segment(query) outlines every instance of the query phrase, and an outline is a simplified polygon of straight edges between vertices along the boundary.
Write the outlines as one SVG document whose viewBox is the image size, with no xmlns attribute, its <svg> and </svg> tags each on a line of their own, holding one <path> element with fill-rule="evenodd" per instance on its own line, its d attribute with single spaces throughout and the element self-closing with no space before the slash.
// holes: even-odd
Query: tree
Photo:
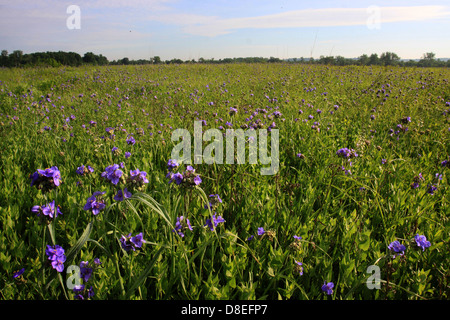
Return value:
<svg viewBox="0 0 450 320">
<path fill-rule="evenodd" d="M 383 65 L 387 66 L 390 65 L 396 65 L 400 61 L 400 57 L 396 54 L 392 52 L 383 52 L 380 57 L 380 61 L 381 61 Z"/>
</svg>

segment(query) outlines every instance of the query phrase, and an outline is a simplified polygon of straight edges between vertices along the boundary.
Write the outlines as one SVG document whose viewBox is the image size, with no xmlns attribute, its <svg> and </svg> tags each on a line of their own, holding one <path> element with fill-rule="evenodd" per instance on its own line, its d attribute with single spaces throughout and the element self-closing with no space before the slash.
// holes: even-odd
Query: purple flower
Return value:
<svg viewBox="0 0 450 320">
<path fill-rule="evenodd" d="M 128 159 L 131 155 L 131 153 L 129 152 L 125 152 L 125 158 Z"/>
<path fill-rule="evenodd" d="M 429 184 L 428 186 L 427 193 L 431 194 L 429 195 L 434 195 L 434 193 L 437 189 L 436 185 L 431 185 Z"/>
<path fill-rule="evenodd" d="M 325 281 L 321 288 L 327 295 L 331 295 L 333 293 L 334 283 L 332 282 L 328 282 L 327 284 Z"/>
<path fill-rule="evenodd" d="M 63 248 L 61 246 L 57 245 L 52 246 L 48 245 L 47 244 L 46 254 L 51 262 L 52 267 L 58 271 L 58 272 L 62 272 L 64 269 L 64 263 L 66 259 L 65 252 Z"/>
<path fill-rule="evenodd" d="M 105 192 L 95 191 L 92 196 L 88 198 L 86 203 L 83 209 L 87 211 L 91 210 L 94 215 L 96 215 L 102 210 L 106 207 L 104 199 L 102 199 L 101 195 L 105 194 Z"/>
<path fill-rule="evenodd" d="M 391 242 L 388 247 L 388 249 L 396 253 L 399 253 L 400 256 L 404 254 L 404 252 L 406 249 L 406 247 L 400 243 L 400 242 L 396 240 L 396 241 Z M 393 258 L 397 258 L 395 257 L 399 255 L 394 255 Z"/>
<path fill-rule="evenodd" d="M 226 221 L 221 217 L 223 216 L 219 216 L 217 217 L 216 213 L 215 213 L 212 218 L 212 220 L 211 222 L 211 218 L 207 219 L 205 225 L 203 226 L 208 226 L 212 232 L 213 230 L 214 232 L 215 226 L 216 228 L 219 223 L 223 223 Z"/>
<path fill-rule="evenodd" d="M 184 216 L 179 216 L 181 217 L 177 217 L 177 221 L 175 225 L 175 228 L 171 231 L 174 232 L 175 232 L 182 237 L 184 237 L 184 235 L 183 231 L 186 229 L 188 229 L 192 231 L 193 229 L 188 218 L 184 219 Z"/>
<path fill-rule="evenodd" d="M 173 159 L 169 159 L 168 164 L 167 162 L 168 170 L 170 171 L 178 167 L 179 165 L 177 161 Z"/>
<path fill-rule="evenodd" d="M 136 144 L 135 143 L 135 140 L 133 136 L 131 135 L 129 135 L 126 140 L 127 144 L 132 145 Z"/>
<path fill-rule="evenodd" d="M 80 264 L 80 277 L 84 280 L 82 281 L 87 282 L 91 276 L 93 272 L 93 268 L 88 267 L 88 261 L 82 261 Z"/>
<path fill-rule="evenodd" d="M 216 208 L 219 204 L 220 203 L 222 203 L 222 201 L 219 195 L 217 194 L 213 194 L 209 195 L 210 200 L 209 205 L 209 206 L 212 209 Z M 207 209 L 208 207 L 207 205 L 204 205 L 204 208 Z"/>
<path fill-rule="evenodd" d="M 111 181 L 114 185 L 117 185 L 120 180 L 120 178 L 123 174 L 123 172 L 119 169 L 119 165 L 115 164 L 114 165 L 108 166 L 105 170 L 101 175 L 104 178 Z"/>
<path fill-rule="evenodd" d="M 303 275 L 303 271 L 302 262 L 301 262 L 294 260 L 295 264 L 295 269 L 298 273 L 299 272 L 300 275 Z"/>
<path fill-rule="evenodd" d="M 13 278 L 15 279 L 19 277 L 25 272 L 25 268 L 23 268 L 17 271 L 13 272 Z"/>
<path fill-rule="evenodd" d="M 262 235 L 266 232 L 265 231 L 263 227 L 259 227 L 257 233 L 257 234 L 261 236 Z"/>
<path fill-rule="evenodd" d="M 140 233 L 133 237 L 132 238 L 131 233 L 130 233 L 126 236 L 122 235 L 120 240 L 122 247 L 125 251 L 136 250 L 136 248 L 141 248 L 142 244 L 146 242 L 142 237 L 143 237 L 142 233 Z"/>
<path fill-rule="evenodd" d="M 117 194 L 114 196 L 114 200 L 118 201 L 122 201 L 131 197 L 132 196 L 131 192 L 128 191 L 127 188 L 124 188 L 124 190 L 118 190 Z"/>
<path fill-rule="evenodd" d="M 52 201 L 52 202 L 46 205 L 41 208 L 42 214 L 49 217 L 50 218 L 55 218 L 59 215 L 62 215 L 62 211 L 61 213 L 60 208 L 58 205 L 55 209 L 55 200 Z"/>
<path fill-rule="evenodd" d="M 427 240 L 425 236 L 423 235 L 416 234 L 415 239 L 417 245 L 418 245 L 424 252 L 426 247 L 427 248 L 431 246 L 431 243 L 428 241 Z"/>
<path fill-rule="evenodd" d="M 60 185 L 62 181 L 61 180 L 61 175 L 58 167 L 54 166 L 45 170 L 39 169 L 37 171 L 30 175 L 31 182 L 31 186 L 36 185 L 37 189 L 42 189 L 43 191 L 47 191 L 56 187 Z"/>
</svg>

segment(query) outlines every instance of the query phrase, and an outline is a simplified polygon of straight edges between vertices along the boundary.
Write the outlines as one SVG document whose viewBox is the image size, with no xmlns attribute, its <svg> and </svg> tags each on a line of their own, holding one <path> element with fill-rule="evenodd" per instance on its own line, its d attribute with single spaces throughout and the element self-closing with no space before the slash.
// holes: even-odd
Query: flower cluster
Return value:
<svg viewBox="0 0 450 320">
<path fill-rule="evenodd" d="M 61 175 L 59 170 L 57 166 L 53 166 L 44 170 L 40 169 L 30 175 L 31 182 L 31 186 L 35 186 L 40 189 L 44 192 L 54 189 L 62 183 L 61 179 Z"/>
<path fill-rule="evenodd" d="M 51 262 L 52 267 L 58 271 L 58 272 L 62 272 L 64 269 L 64 263 L 66 260 L 65 251 L 61 246 L 57 245 L 52 246 L 48 245 L 47 244 L 47 248 L 45 252 L 48 257 L 48 258 Z"/>
<path fill-rule="evenodd" d="M 340 148 L 336 153 L 339 157 L 348 158 L 358 157 L 358 155 L 354 149 L 344 148 Z"/>
<path fill-rule="evenodd" d="M 328 295 L 332 295 L 333 293 L 334 283 L 332 282 L 328 282 L 327 284 L 325 281 L 321 288 L 323 292 L 324 292 Z"/>
<path fill-rule="evenodd" d="M 196 175 L 195 170 L 192 166 L 188 165 L 183 173 L 174 173 L 170 170 L 166 176 L 169 180 L 169 184 L 173 182 L 174 182 L 178 185 L 181 185 L 186 187 L 190 187 L 198 185 L 202 182 L 201 176 L 197 174 Z M 177 168 L 176 162 L 173 162 L 173 160 L 169 160 L 168 167 L 174 169 L 172 168 Z"/>
<path fill-rule="evenodd" d="M 179 216 L 181 217 L 177 217 L 177 223 L 176 221 L 175 227 L 172 231 L 172 232 L 176 232 L 179 236 L 184 237 L 184 235 L 183 231 L 187 229 L 191 230 L 192 231 L 193 229 L 190 223 L 189 219 L 188 219 L 183 216 Z"/>
<path fill-rule="evenodd" d="M 81 166 L 77 168 L 76 173 L 82 176 L 89 174 L 94 172 L 94 169 L 90 166 L 88 165 L 87 167 L 83 165 L 81 165 Z"/>
<path fill-rule="evenodd" d="M 217 194 L 213 194 L 209 195 L 209 208 L 212 210 L 216 209 L 222 201 L 219 195 Z M 208 205 L 204 205 L 205 209 L 208 209 Z"/>
<path fill-rule="evenodd" d="M 55 204 L 55 200 L 53 200 L 53 201 L 43 206 L 39 206 L 37 205 L 32 207 L 31 210 L 32 212 L 37 214 L 38 217 L 44 217 L 50 221 L 50 220 L 55 218 L 59 215 L 62 215 L 59 204 L 57 207 Z"/>
<path fill-rule="evenodd" d="M 105 201 L 102 196 L 106 192 L 97 191 L 95 192 L 94 192 L 92 196 L 88 198 L 86 203 L 83 209 L 86 211 L 91 211 L 95 215 L 99 214 L 99 212 L 106 208 Z"/>
<path fill-rule="evenodd" d="M 395 254 L 391 257 L 394 259 L 398 256 L 402 256 L 404 255 L 407 248 L 397 240 L 395 240 L 389 244 L 388 249 L 394 253 Z M 422 235 L 416 234 L 412 242 L 413 243 L 415 242 L 417 250 L 418 249 L 422 249 L 422 251 L 426 251 L 424 250 L 432 245 L 431 244 L 430 241 L 428 241 L 425 235 Z"/>
<path fill-rule="evenodd" d="M 214 231 L 216 227 L 217 227 L 219 223 L 223 223 L 226 221 L 221 217 L 223 216 L 217 216 L 217 215 L 215 212 L 211 219 L 209 218 L 207 219 L 205 225 L 203 226 L 208 226 L 211 231 Z"/>
<path fill-rule="evenodd" d="M 83 280 L 84 284 L 77 285 L 72 289 L 75 294 L 75 299 L 79 300 L 83 300 L 91 298 L 94 296 L 94 291 L 92 285 L 88 289 L 85 283 L 87 283 L 91 278 L 96 268 L 100 267 L 101 263 L 99 259 L 95 257 L 94 264 L 91 268 L 89 265 L 89 261 L 82 261 L 80 264 L 80 278 Z"/>
<path fill-rule="evenodd" d="M 127 252 L 131 250 L 135 251 L 143 246 L 141 245 L 146 242 L 143 238 L 143 234 L 142 232 L 133 237 L 130 232 L 127 236 L 122 235 L 120 240 L 122 248 Z"/>
<path fill-rule="evenodd" d="M 119 169 L 119 165 L 115 164 L 114 164 L 107 167 L 104 172 L 101 173 L 101 177 L 105 179 L 110 181 L 112 184 L 117 185 L 121 180 L 122 175 L 123 177 L 123 172 Z"/>
<path fill-rule="evenodd" d="M 145 171 L 141 171 L 138 169 L 134 169 L 136 170 L 130 170 L 130 175 L 126 180 L 127 185 L 128 185 L 133 188 L 138 190 L 142 190 L 144 186 L 144 184 L 149 183 L 148 179 L 147 178 L 147 174 Z"/>
</svg>

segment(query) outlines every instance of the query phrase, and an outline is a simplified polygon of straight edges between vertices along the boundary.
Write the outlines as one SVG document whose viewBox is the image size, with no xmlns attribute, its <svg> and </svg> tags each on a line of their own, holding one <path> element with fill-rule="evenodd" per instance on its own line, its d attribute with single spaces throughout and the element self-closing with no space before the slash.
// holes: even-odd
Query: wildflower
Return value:
<svg viewBox="0 0 450 320">
<path fill-rule="evenodd" d="M 127 188 L 124 188 L 124 190 L 118 190 L 117 194 L 114 196 L 114 200 L 118 201 L 122 201 L 131 197 L 132 196 L 131 192 L 128 191 Z"/>
<path fill-rule="evenodd" d="M 104 199 L 102 199 L 101 195 L 105 194 L 105 192 L 95 191 L 92 196 L 88 198 L 86 203 L 83 209 L 87 211 L 91 210 L 94 215 L 96 215 L 102 210 L 106 207 Z"/>
<path fill-rule="evenodd" d="M 13 272 L 13 279 L 17 279 L 18 278 L 25 272 L 25 268 L 23 268 L 17 271 Z"/>
<path fill-rule="evenodd" d="M 130 170 L 130 175 L 127 179 L 127 184 L 128 184 L 134 187 L 141 188 L 144 183 L 148 183 L 147 174 L 145 171 L 141 171 L 138 169 L 134 169 L 136 170 Z"/>
<path fill-rule="evenodd" d="M 137 236 L 132 237 L 130 232 L 127 236 L 122 235 L 120 240 L 122 247 L 125 251 L 129 251 L 131 250 L 135 251 L 137 248 L 141 248 L 143 243 L 147 242 L 142 238 L 143 236 L 142 232 L 136 235 Z"/>
<path fill-rule="evenodd" d="M 431 194 L 429 195 L 434 195 L 434 193 L 437 189 L 436 185 L 433 185 L 429 184 L 427 189 L 427 193 Z"/>
<path fill-rule="evenodd" d="M 125 158 L 128 159 L 131 155 L 131 153 L 129 152 L 125 152 Z"/>
<path fill-rule="evenodd" d="M 292 243 L 291 243 L 289 247 L 295 250 L 300 250 L 301 246 L 301 241 L 302 237 L 294 235 L 293 237 L 294 239 Z"/>
<path fill-rule="evenodd" d="M 86 298 L 88 298 L 88 299 L 93 297 L 94 295 L 94 291 L 92 285 L 86 292 L 86 286 L 83 284 L 79 285 L 77 285 L 73 288 L 73 292 L 76 293 L 75 298 L 75 299 L 80 300 L 84 300 L 86 295 Z"/>
<path fill-rule="evenodd" d="M 347 148 L 340 148 L 336 153 L 337 155 L 341 157 L 346 158 L 358 157 L 358 155 L 355 151 L 355 150 Z"/>
<path fill-rule="evenodd" d="M 304 159 L 305 157 L 302 153 L 298 153 L 296 156 L 301 159 Z"/>
<path fill-rule="evenodd" d="M 119 165 L 115 164 L 114 165 L 108 166 L 105 170 L 101 175 L 101 177 L 111 181 L 114 185 L 117 185 L 120 180 L 121 176 L 122 178 L 123 172 L 119 169 Z"/>
<path fill-rule="evenodd" d="M 387 160 L 386 159 L 382 159 L 381 162 L 382 164 L 386 164 L 387 162 Z"/>
<path fill-rule="evenodd" d="M 37 171 L 30 175 L 31 182 L 31 186 L 36 185 L 37 189 L 41 189 L 44 191 L 48 191 L 57 187 L 62 183 L 61 179 L 61 175 L 58 167 L 54 166 L 45 170 L 39 169 Z"/>
<path fill-rule="evenodd" d="M 47 216 L 52 219 L 57 217 L 58 215 L 62 215 L 62 213 L 59 206 L 56 207 L 56 211 L 55 208 L 55 200 L 53 200 L 53 201 L 46 205 L 41 208 L 42 212 L 43 215 Z"/>
<path fill-rule="evenodd" d="M 259 236 L 260 236 L 264 235 L 265 231 L 263 227 L 259 227 L 257 233 Z"/>
<path fill-rule="evenodd" d="M 323 292 L 324 291 L 327 295 L 329 295 L 333 294 L 334 283 L 332 282 L 328 282 L 327 284 L 325 281 L 321 288 Z"/>
<path fill-rule="evenodd" d="M 179 166 L 178 162 L 177 161 L 173 159 L 169 159 L 168 164 L 167 162 L 168 170 L 171 171 Z"/>
<path fill-rule="evenodd" d="M 90 166 L 88 165 L 87 167 L 83 165 L 81 165 L 81 166 L 77 168 L 76 173 L 80 175 L 83 175 L 88 174 L 94 172 L 94 169 Z"/>
<path fill-rule="evenodd" d="M 294 269 L 294 271 L 300 273 L 298 274 L 303 275 L 303 271 L 302 262 L 301 262 L 294 260 L 295 264 Z"/>
<path fill-rule="evenodd" d="M 209 204 L 209 209 L 210 208 L 213 209 L 215 208 L 220 204 L 218 203 L 222 203 L 222 200 L 221 200 L 219 195 L 217 194 L 212 194 L 210 195 L 209 196 L 210 200 Z M 207 205 L 204 205 L 205 209 L 207 209 L 208 207 Z"/>
<path fill-rule="evenodd" d="M 66 259 L 65 252 L 63 248 L 61 246 L 57 245 L 52 246 L 48 245 L 47 244 L 46 254 L 51 262 L 52 267 L 58 271 L 58 272 L 62 272 L 64 269 L 64 263 Z"/>
<path fill-rule="evenodd" d="M 395 252 L 396 253 L 400 253 L 397 255 L 394 254 L 393 257 L 394 259 L 398 256 L 404 255 L 404 251 L 406 250 L 406 247 L 400 243 L 400 242 L 396 240 L 396 241 L 391 242 L 388 247 L 388 249 Z"/>
<path fill-rule="evenodd" d="M 218 218 L 215 212 L 212 218 L 212 222 L 210 217 L 208 220 L 207 218 L 205 225 L 203 226 L 208 226 L 212 232 L 213 230 L 214 232 L 215 227 L 217 227 L 219 223 L 223 223 L 226 221 L 221 217 L 223 216 L 218 216 Z"/>
<path fill-rule="evenodd" d="M 193 229 L 190 223 L 189 219 L 183 217 L 185 216 L 181 216 L 177 218 L 177 223 L 176 221 L 175 228 L 171 231 L 174 232 L 175 232 L 182 237 L 184 237 L 184 235 L 183 231 L 186 229 L 188 229 L 192 231 Z"/>
<path fill-rule="evenodd" d="M 127 144 L 132 145 L 136 144 L 135 143 L 135 140 L 133 136 L 131 135 L 129 135 L 126 140 Z"/>
<path fill-rule="evenodd" d="M 81 280 L 82 278 L 84 282 L 87 282 L 91 276 L 93 272 L 93 268 L 88 267 L 89 262 L 87 261 L 82 261 L 80 264 L 80 274 Z"/>
<path fill-rule="evenodd" d="M 415 238 L 414 238 L 417 245 L 418 246 L 419 246 L 424 252 L 426 247 L 427 248 L 431 246 L 431 243 L 428 241 L 427 240 L 425 236 L 423 235 L 416 234 Z"/>
</svg>

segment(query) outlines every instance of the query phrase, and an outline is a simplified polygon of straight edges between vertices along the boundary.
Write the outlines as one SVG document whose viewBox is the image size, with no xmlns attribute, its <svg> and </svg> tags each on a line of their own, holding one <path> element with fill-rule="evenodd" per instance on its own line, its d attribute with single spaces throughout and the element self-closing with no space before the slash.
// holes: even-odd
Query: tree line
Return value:
<svg viewBox="0 0 450 320">
<path fill-rule="evenodd" d="M 195 59 L 185 60 L 178 59 L 162 60 L 159 56 L 155 56 L 148 59 L 131 60 L 126 57 L 117 60 L 109 61 L 106 57 L 101 54 L 98 55 L 91 52 L 86 52 L 83 56 L 74 52 L 65 52 L 61 51 L 55 52 L 38 52 L 25 54 L 20 50 L 16 50 L 9 54 L 7 50 L 2 50 L 0 58 L 0 67 L 23 67 L 46 66 L 56 67 L 61 66 L 100 65 L 134 65 L 157 64 L 181 64 L 204 63 L 212 64 L 233 63 L 279 63 L 281 62 L 345 66 L 346 65 L 362 65 L 366 66 L 370 65 L 418 67 L 450 67 L 450 58 L 447 61 L 436 59 L 435 53 L 431 52 L 425 53 L 420 59 L 414 60 L 402 60 L 396 53 L 390 52 L 384 52 L 379 56 L 375 53 L 370 55 L 364 54 L 357 58 L 347 58 L 340 56 L 321 56 L 317 59 L 311 58 L 292 58 L 283 60 L 275 57 L 266 58 L 262 57 L 247 57 L 216 59 L 213 58 L 209 59 L 200 58 L 196 61 Z"/>
</svg>

